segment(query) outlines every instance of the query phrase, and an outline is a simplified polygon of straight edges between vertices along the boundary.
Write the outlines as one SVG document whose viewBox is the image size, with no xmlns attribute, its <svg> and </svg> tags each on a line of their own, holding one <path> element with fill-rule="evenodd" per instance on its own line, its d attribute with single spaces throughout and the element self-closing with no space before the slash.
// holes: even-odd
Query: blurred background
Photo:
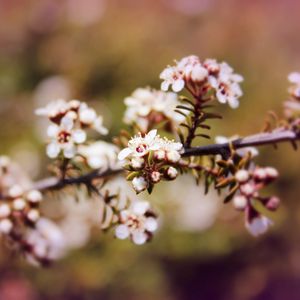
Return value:
<svg viewBox="0 0 300 300">
<path fill-rule="evenodd" d="M 300 70 L 300 55 L 299 20 L 300 2 L 296 0 L 250 1 L 228 0 L 42 0 L 0 0 L 0 152 L 14 158 L 31 176 L 33 180 L 47 176 L 47 159 L 45 155 L 40 121 L 33 114 L 34 109 L 57 97 L 81 99 L 88 102 L 104 115 L 105 125 L 111 130 L 107 140 L 119 132 L 124 107 L 123 99 L 139 86 L 160 87 L 159 74 L 167 64 L 190 54 L 198 55 L 201 59 L 210 58 L 226 61 L 245 77 L 243 85 L 244 94 L 239 110 L 231 110 L 226 106 L 218 107 L 224 115 L 224 121 L 215 121 L 213 135 L 245 135 L 257 132 L 262 128 L 267 111 L 272 110 L 281 115 L 282 103 L 287 97 L 287 73 Z M 135 246 L 126 241 L 114 240 L 111 233 L 103 234 L 94 226 L 84 227 L 83 222 L 90 222 L 89 215 L 92 206 L 85 207 L 84 201 L 76 208 L 66 208 L 76 210 L 77 218 L 68 225 L 70 235 L 78 247 L 65 258 L 48 269 L 38 269 L 30 266 L 2 248 L 0 255 L 0 300 L 47 299 L 146 299 L 170 300 L 193 299 L 300 299 L 300 216 L 299 153 L 293 151 L 290 145 L 280 145 L 278 151 L 269 146 L 261 150 L 259 164 L 276 166 L 282 175 L 271 191 L 282 198 L 282 207 L 272 217 L 276 222 L 269 233 L 257 239 L 252 238 L 245 229 L 242 215 L 235 212 L 230 204 L 225 207 L 213 192 L 204 198 L 202 186 L 196 187 L 190 178 L 184 177 L 171 184 L 162 184 L 151 197 L 162 216 L 162 227 L 151 243 L 144 246 Z"/>
</svg>

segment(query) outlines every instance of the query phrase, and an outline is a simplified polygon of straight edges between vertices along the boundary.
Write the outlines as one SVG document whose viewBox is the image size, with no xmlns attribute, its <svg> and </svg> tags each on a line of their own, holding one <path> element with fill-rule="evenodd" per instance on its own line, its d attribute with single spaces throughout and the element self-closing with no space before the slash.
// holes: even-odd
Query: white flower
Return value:
<svg viewBox="0 0 300 300">
<path fill-rule="evenodd" d="M 140 135 L 133 137 L 128 143 L 128 147 L 119 152 L 118 157 L 119 160 L 123 160 L 128 157 L 142 157 L 146 155 L 149 151 L 153 150 L 157 150 L 159 146 L 159 143 L 157 143 L 157 130 L 151 130 L 150 132 L 143 137 Z"/>
<path fill-rule="evenodd" d="M 175 163 L 179 161 L 181 157 L 180 153 L 183 148 L 183 146 L 181 143 L 168 140 L 165 137 L 164 139 L 160 139 L 160 146 L 158 150 L 156 151 L 155 152 L 155 156 L 158 157 L 162 157 L 162 154 L 159 154 L 159 152 L 164 151 L 165 155 L 163 156 L 169 161 L 173 163 Z"/>
<path fill-rule="evenodd" d="M 217 76 L 213 75 L 209 77 L 210 84 L 216 89 L 216 97 L 220 103 L 228 103 L 231 108 L 238 108 L 239 104 L 238 98 L 243 95 L 242 91 L 239 85 L 239 83 L 243 81 L 243 77 L 241 75 L 233 73 L 233 69 L 226 63 L 224 62 L 219 65 L 220 66 L 219 71 Z"/>
<path fill-rule="evenodd" d="M 102 141 L 98 141 L 88 145 L 79 145 L 78 148 L 78 153 L 84 157 L 85 157 L 89 166 L 90 167 L 94 169 L 102 168 L 107 169 L 108 167 L 113 168 L 118 166 L 117 159 L 117 154 L 119 150 L 115 145 Z"/>
<path fill-rule="evenodd" d="M 136 177 L 132 180 L 132 184 L 134 189 L 137 193 L 139 193 L 143 191 L 147 188 L 147 181 L 143 178 L 145 177 Z"/>
<path fill-rule="evenodd" d="M 127 107 L 125 112 L 124 121 L 127 124 L 131 124 L 135 123 L 144 131 L 146 131 L 150 122 L 160 122 L 166 120 L 168 120 L 173 123 L 173 125 L 178 127 L 180 123 L 184 122 L 185 117 L 180 114 L 175 112 L 176 106 L 180 104 L 177 97 L 176 93 L 167 93 L 147 88 L 137 88 L 130 97 L 126 97 L 124 101 Z"/>
<path fill-rule="evenodd" d="M 246 156 L 250 151 L 252 157 L 254 157 L 258 155 L 259 154 L 258 150 L 254 147 L 244 147 L 246 148 L 241 148 L 236 150 L 237 154 L 241 156 L 242 157 Z M 228 138 L 224 136 L 217 136 L 215 139 L 216 143 L 219 144 L 223 144 L 228 143 L 235 140 L 239 138 L 238 136 L 235 136 Z"/>
<path fill-rule="evenodd" d="M 49 103 L 46 107 L 36 109 L 35 114 L 41 116 L 46 116 L 50 118 L 54 118 L 60 115 L 63 115 L 68 111 L 69 107 L 68 103 L 64 100 L 62 99 L 58 99 L 54 101 Z"/>
<path fill-rule="evenodd" d="M 205 91 L 208 88 L 215 90 L 217 100 L 221 103 L 228 103 L 231 108 L 236 108 L 240 105 L 238 99 L 243 94 L 241 89 L 239 83 L 243 81 L 243 76 L 234 73 L 232 68 L 226 63 L 217 63 L 217 61 L 213 59 L 208 59 L 203 62 L 203 64 L 197 56 L 191 55 L 182 59 L 173 66 L 168 67 L 160 74 L 160 78 L 163 79 L 161 86 L 162 91 L 167 91 L 170 85 L 171 85 L 174 92 L 180 92 L 185 86 L 189 87 L 193 90 L 198 87 L 206 86 Z M 200 88 L 197 92 L 201 92 Z"/>
<path fill-rule="evenodd" d="M 64 157 L 69 158 L 73 158 L 76 154 L 76 144 L 81 144 L 85 142 L 86 138 L 86 133 L 81 129 L 75 129 L 73 120 L 66 116 L 62 118 L 60 125 L 53 124 L 48 127 L 48 135 L 51 139 L 51 141 L 47 147 L 47 155 L 51 158 L 56 158 L 62 150 Z"/>
<path fill-rule="evenodd" d="M 134 201 L 129 208 L 120 212 L 120 225 L 116 226 L 115 231 L 115 236 L 120 239 L 124 239 L 129 238 L 137 245 L 141 245 L 148 241 L 153 233 L 157 230 L 158 224 L 155 216 L 150 210 L 150 206 L 148 202 L 144 201 Z"/>
<path fill-rule="evenodd" d="M 77 145 L 82 144 L 87 140 L 86 128 L 91 128 L 97 131 L 101 134 L 107 134 L 108 130 L 103 125 L 103 118 L 97 115 L 94 109 L 90 108 L 87 104 L 78 100 L 72 100 L 68 102 L 64 100 L 58 100 L 48 104 L 45 108 L 37 109 L 36 114 L 46 116 L 53 122 L 47 129 L 47 134 L 51 139 L 50 143 L 47 146 L 46 153 L 51 158 L 56 158 L 62 151 L 64 158 L 73 158 L 77 153 Z"/>
<path fill-rule="evenodd" d="M 260 235 L 265 233 L 273 223 L 270 219 L 264 216 L 260 215 L 248 221 L 246 221 L 246 227 L 249 232 L 254 236 L 256 237 Z"/>
<path fill-rule="evenodd" d="M 182 73 L 175 67 L 167 67 L 160 75 L 160 79 L 163 79 L 163 81 L 161 85 L 161 90 L 166 91 L 168 90 L 170 85 L 172 86 L 172 90 L 175 92 L 179 92 L 180 91 L 184 88 L 185 84 L 184 78 Z"/>
</svg>

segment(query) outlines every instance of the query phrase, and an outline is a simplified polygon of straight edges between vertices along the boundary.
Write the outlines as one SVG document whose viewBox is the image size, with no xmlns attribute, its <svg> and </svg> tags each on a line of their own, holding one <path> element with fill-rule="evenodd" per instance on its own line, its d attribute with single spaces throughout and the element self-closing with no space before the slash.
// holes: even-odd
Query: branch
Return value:
<svg viewBox="0 0 300 300">
<path fill-rule="evenodd" d="M 58 190 L 63 188 L 68 185 L 73 185 L 88 184 L 92 182 L 92 180 L 102 178 L 113 176 L 119 174 L 124 170 L 120 168 L 121 169 L 108 169 L 104 171 L 101 170 L 101 169 L 93 171 L 78 177 L 61 179 L 56 177 L 51 177 L 43 179 L 34 183 L 33 188 L 41 191 L 48 190 Z"/>
<path fill-rule="evenodd" d="M 43 179 L 34 183 L 33 188 L 43 191 L 48 190 L 58 190 L 63 188 L 66 186 L 71 185 L 90 184 L 95 179 L 103 178 L 121 174 L 124 170 L 121 168 L 118 169 L 96 170 L 80 176 L 78 177 L 61 179 L 54 177 Z M 242 138 L 237 139 L 231 142 L 235 149 L 237 149 L 254 146 L 266 145 L 270 144 L 273 145 L 282 142 L 291 142 L 294 146 L 296 141 L 300 139 L 300 135 L 292 130 L 283 128 L 279 128 L 269 133 L 261 133 Z M 213 155 L 221 154 L 223 157 L 227 157 L 230 153 L 230 143 L 225 143 L 221 144 L 213 144 L 205 146 L 187 148 L 182 155 L 182 157 L 196 156 Z"/>
<path fill-rule="evenodd" d="M 292 130 L 283 128 L 278 128 L 272 132 L 266 133 L 261 133 L 253 135 L 243 138 L 236 139 L 231 142 L 235 149 L 245 148 L 246 147 L 266 145 L 270 144 L 272 145 L 276 144 L 280 142 L 285 142 L 289 141 L 294 145 L 296 141 L 300 139 L 300 135 Z M 227 157 L 230 152 L 230 143 L 224 143 L 222 144 L 214 144 L 186 149 L 182 155 L 184 157 L 194 156 L 211 155 L 215 155 L 220 154 Z"/>
</svg>

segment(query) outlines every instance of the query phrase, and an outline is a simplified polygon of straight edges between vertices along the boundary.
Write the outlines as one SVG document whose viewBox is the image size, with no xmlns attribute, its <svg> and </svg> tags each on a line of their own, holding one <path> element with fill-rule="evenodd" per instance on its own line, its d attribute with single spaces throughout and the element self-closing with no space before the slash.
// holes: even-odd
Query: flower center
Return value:
<svg viewBox="0 0 300 300">
<path fill-rule="evenodd" d="M 71 135 L 70 133 L 65 131 L 61 131 L 58 135 L 57 139 L 59 143 L 68 143 L 70 140 Z"/>
</svg>

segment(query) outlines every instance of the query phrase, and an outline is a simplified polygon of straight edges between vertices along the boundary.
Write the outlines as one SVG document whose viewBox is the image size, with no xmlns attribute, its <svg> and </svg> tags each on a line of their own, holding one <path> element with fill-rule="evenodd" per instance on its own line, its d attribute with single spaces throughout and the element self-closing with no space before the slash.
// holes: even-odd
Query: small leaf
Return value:
<svg viewBox="0 0 300 300">
<path fill-rule="evenodd" d="M 135 177 L 139 176 L 141 172 L 137 171 L 132 171 L 134 172 L 131 172 L 127 175 L 126 180 L 128 181 L 132 181 Z"/>
</svg>

